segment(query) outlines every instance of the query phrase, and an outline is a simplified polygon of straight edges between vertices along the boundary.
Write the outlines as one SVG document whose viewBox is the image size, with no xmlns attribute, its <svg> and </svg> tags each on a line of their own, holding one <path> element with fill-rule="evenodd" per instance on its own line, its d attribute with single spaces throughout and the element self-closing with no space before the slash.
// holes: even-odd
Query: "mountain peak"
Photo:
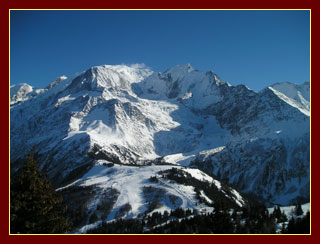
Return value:
<svg viewBox="0 0 320 244">
<path fill-rule="evenodd" d="M 129 66 L 125 65 L 103 65 L 99 66 L 94 66 L 90 68 L 86 71 L 82 73 L 73 80 L 69 87 L 70 88 L 82 89 L 93 90 L 104 90 L 105 88 L 126 89 L 126 90 L 130 89 L 132 83 L 137 83 L 149 76 L 153 73 L 152 71 L 139 65 L 133 65 Z"/>
<path fill-rule="evenodd" d="M 57 85 L 62 82 L 62 81 L 67 79 L 68 78 L 64 75 L 58 77 L 53 81 L 51 82 L 47 88 L 49 89 Z"/>
<path fill-rule="evenodd" d="M 180 74 L 184 74 L 189 73 L 195 70 L 190 64 L 191 63 L 186 63 L 188 64 L 182 64 L 174 66 L 171 68 L 165 71 L 164 74 L 170 73 L 173 74 L 179 73 Z"/>
<path fill-rule="evenodd" d="M 296 108 L 306 115 L 310 117 L 310 83 L 306 82 L 302 84 L 296 84 L 288 82 L 285 82 L 281 83 L 277 83 L 267 88 L 269 89 L 282 100 L 292 106 Z"/>
<path fill-rule="evenodd" d="M 28 84 L 26 83 L 21 83 L 19 84 L 10 86 L 10 104 L 13 105 L 19 102 L 25 101 L 37 95 L 46 91 L 48 89 L 36 89 Z"/>
</svg>

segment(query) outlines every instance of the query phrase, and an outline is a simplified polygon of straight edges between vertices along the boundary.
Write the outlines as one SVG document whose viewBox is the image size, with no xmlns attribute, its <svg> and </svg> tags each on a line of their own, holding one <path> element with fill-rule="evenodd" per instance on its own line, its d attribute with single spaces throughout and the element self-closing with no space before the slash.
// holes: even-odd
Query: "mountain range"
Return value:
<svg viewBox="0 0 320 244">
<path fill-rule="evenodd" d="M 180 207 L 201 210 L 210 208 L 215 196 L 221 195 L 233 205 L 242 206 L 246 204 L 246 196 L 251 195 L 268 205 L 275 204 L 283 205 L 310 201 L 310 83 L 296 84 L 287 82 L 274 84 L 257 92 L 243 85 L 234 86 L 221 80 L 214 71 L 203 72 L 195 69 L 190 64 L 174 66 L 162 73 L 138 66 L 116 65 L 96 66 L 69 77 L 61 76 L 41 90 L 24 83 L 10 86 L 10 154 L 12 171 L 16 171 L 31 148 L 35 146 L 40 167 L 50 178 L 57 189 L 69 195 L 72 207 L 81 191 L 88 218 L 78 227 L 83 230 L 89 227 L 88 217 L 97 211 L 100 218 L 111 220 L 118 216 L 135 217 L 142 213 L 158 210 L 164 211 Z M 187 185 L 165 178 L 166 174 L 193 179 Z M 199 182 L 204 182 L 214 189 L 215 194 L 211 195 L 202 188 L 197 189 Z M 99 207 L 107 205 L 107 214 L 98 211 Z"/>
</svg>

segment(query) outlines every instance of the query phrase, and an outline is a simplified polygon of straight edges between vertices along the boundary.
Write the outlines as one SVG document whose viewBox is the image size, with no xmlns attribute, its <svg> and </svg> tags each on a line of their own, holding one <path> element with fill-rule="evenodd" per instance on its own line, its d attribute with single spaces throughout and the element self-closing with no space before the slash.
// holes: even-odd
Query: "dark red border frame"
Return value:
<svg viewBox="0 0 320 244">
<path fill-rule="evenodd" d="M 317 31 L 318 21 L 318 10 L 315 4 L 300 1 L 299 4 L 292 1 L 281 1 L 270 0 L 267 2 L 260 2 L 251 0 L 246 2 L 240 1 L 212 1 L 204 3 L 196 1 L 186 1 L 180 0 L 172 2 L 167 0 L 158 2 L 145 0 L 137 2 L 135 1 L 112 2 L 104 1 L 98 2 L 78 1 L 74 0 L 66 2 L 58 0 L 53 2 L 38 1 L 13 1 L 11 2 L 7 0 L 1 3 L 0 25 L 3 34 L 1 39 L 2 55 L 2 71 L 0 104 L 1 108 L 1 114 L 6 115 L 0 120 L 3 131 L 1 141 L 1 173 L 0 182 L 2 199 L 0 200 L 1 206 L 1 221 L 0 236 L 2 243 L 17 243 L 24 242 L 45 243 L 47 244 L 67 241 L 82 242 L 88 242 L 92 241 L 101 242 L 111 242 L 150 243 L 179 242 L 224 242 L 267 243 L 274 242 L 289 243 L 296 242 L 300 243 L 311 242 L 319 242 L 318 222 L 319 218 L 317 189 L 318 179 L 317 175 L 319 167 L 317 160 L 317 144 L 319 132 L 317 108 L 318 104 L 317 91 L 319 89 L 317 69 L 316 70 L 319 50 L 319 40 Z M 117 236 L 113 235 L 103 236 L 74 235 L 32 236 L 17 236 L 9 235 L 9 225 L 8 181 L 9 141 L 7 136 L 9 136 L 9 103 L 8 99 L 9 85 L 9 38 L 8 34 L 9 30 L 9 9 L 311 9 L 313 30 L 312 35 L 312 67 L 313 68 L 311 87 L 312 103 L 312 128 L 311 149 L 313 153 L 312 162 L 312 185 L 313 189 L 312 202 L 312 236 L 284 236 L 250 235 L 238 236 L 234 235 L 222 236 L 197 235 L 193 236 L 165 236 L 147 235 L 137 236 L 125 235 Z"/>
</svg>

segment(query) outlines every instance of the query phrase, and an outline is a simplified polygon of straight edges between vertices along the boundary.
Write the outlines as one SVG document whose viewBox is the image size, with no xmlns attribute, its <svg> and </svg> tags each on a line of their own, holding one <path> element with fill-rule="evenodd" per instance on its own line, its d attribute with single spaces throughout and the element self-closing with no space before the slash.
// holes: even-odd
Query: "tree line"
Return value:
<svg viewBox="0 0 320 244">
<path fill-rule="evenodd" d="M 88 234 L 274 234 L 278 233 L 283 234 L 306 234 L 310 233 L 310 215 L 309 211 L 304 217 L 290 219 L 288 225 L 284 225 L 280 231 L 276 233 L 277 227 L 277 223 L 283 223 L 280 221 L 287 221 L 286 215 L 282 212 L 279 213 L 279 207 L 275 207 L 273 213 L 269 214 L 269 212 L 265 206 L 253 206 L 249 208 L 244 208 L 239 211 L 232 211 L 226 208 L 221 208 L 221 206 L 216 208 L 210 213 L 200 214 L 194 210 L 186 209 L 186 210 L 179 208 L 175 210 L 160 212 L 154 212 L 150 215 L 141 215 L 134 219 L 119 219 L 109 223 L 103 222 L 95 228 L 88 230 Z"/>
</svg>

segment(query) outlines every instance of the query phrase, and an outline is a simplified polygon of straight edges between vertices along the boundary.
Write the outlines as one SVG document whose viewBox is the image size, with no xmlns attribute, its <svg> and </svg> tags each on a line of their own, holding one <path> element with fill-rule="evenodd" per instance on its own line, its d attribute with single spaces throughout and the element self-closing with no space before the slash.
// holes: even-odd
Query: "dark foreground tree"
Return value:
<svg viewBox="0 0 320 244">
<path fill-rule="evenodd" d="M 287 234 L 310 234 L 310 212 L 308 211 L 305 216 L 304 216 L 301 218 L 291 218 L 286 229 L 282 230 L 282 233 Z"/>
<path fill-rule="evenodd" d="M 69 227 L 68 223 L 64 217 L 64 214 L 66 209 L 62 202 L 62 197 L 57 194 L 49 181 L 39 169 L 39 167 L 34 159 L 34 149 L 30 154 L 29 152 L 25 165 L 22 166 L 18 172 L 11 177 L 10 188 L 10 232 L 13 233 L 29 234 L 62 233 L 69 231 Z"/>
<path fill-rule="evenodd" d="M 303 214 L 303 210 L 302 209 L 301 204 L 297 204 L 295 207 L 294 211 L 297 216 L 299 216 Z"/>
</svg>

